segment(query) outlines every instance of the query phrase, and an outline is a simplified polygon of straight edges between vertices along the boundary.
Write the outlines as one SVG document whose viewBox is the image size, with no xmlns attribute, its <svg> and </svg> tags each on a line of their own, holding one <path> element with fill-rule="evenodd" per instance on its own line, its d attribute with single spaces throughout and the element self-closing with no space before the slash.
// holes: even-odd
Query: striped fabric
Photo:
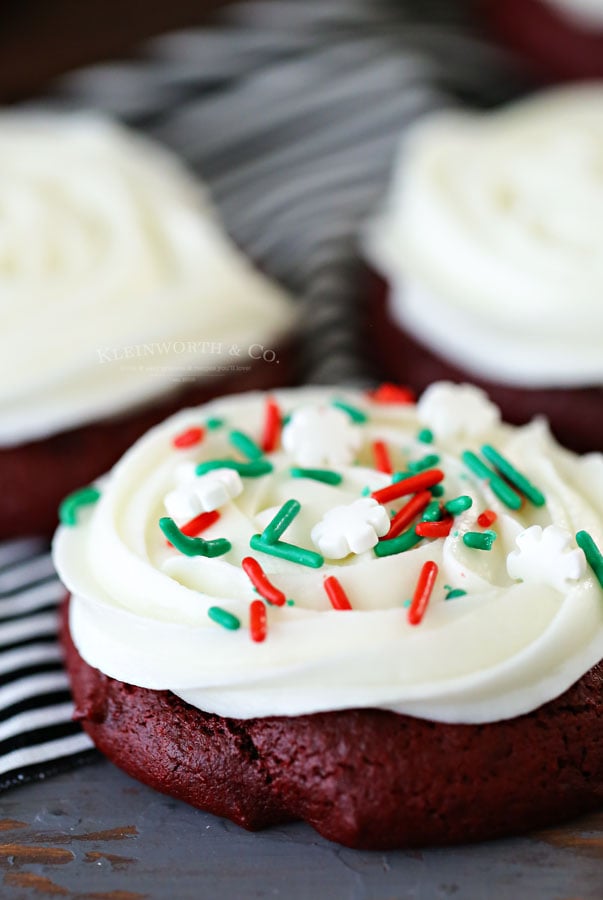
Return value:
<svg viewBox="0 0 603 900">
<path fill-rule="evenodd" d="M 357 234 L 384 191 L 398 135 L 421 116 L 451 103 L 494 104 L 516 93 L 519 83 L 504 58 L 472 33 L 459 0 L 252 0 L 227 7 L 210 27 L 169 35 L 148 43 L 133 60 L 85 69 L 64 79 L 42 105 L 63 108 L 93 107 L 111 113 L 169 145 L 206 179 L 228 230 L 255 261 L 299 296 L 302 307 L 301 378 L 314 383 L 367 383 L 372 377 L 364 357 L 360 312 L 363 296 Z M 62 593 L 42 544 L 28 541 L 0 546 L 0 787 L 18 783 L 91 758 L 90 742 L 70 720 L 69 696 L 56 642 L 56 604 Z"/>
</svg>

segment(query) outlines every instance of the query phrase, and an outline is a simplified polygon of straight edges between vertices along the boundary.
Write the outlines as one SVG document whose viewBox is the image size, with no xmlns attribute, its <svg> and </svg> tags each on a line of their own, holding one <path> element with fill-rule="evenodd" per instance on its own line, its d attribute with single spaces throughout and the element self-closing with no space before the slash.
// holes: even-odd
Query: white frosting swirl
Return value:
<svg viewBox="0 0 603 900">
<path fill-rule="evenodd" d="M 194 376 L 208 377 L 226 364 L 252 364 L 248 352 L 257 342 L 267 345 L 292 324 L 292 305 L 284 293 L 253 269 L 223 233 L 199 182 L 167 151 L 106 120 L 90 116 L 3 114 L 0 118 L 0 377 L 0 446 L 19 443 L 126 410 L 179 387 Z M 228 356 L 231 345 L 238 345 L 242 357 Z"/>
<path fill-rule="evenodd" d="M 554 386 L 603 385 L 603 87 L 595 84 L 546 92 L 495 112 L 483 114 L 448 113 L 431 118 L 401 150 L 385 210 L 368 231 L 368 253 L 391 283 L 393 315 L 403 327 L 441 355 L 477 375 L 512 384 Z"/>
<path fill-rule="evenodd" d="M 94 507 L 81 507 L 76 527 L 60 527 L 53 544 L 58 572 L 72 594 L 71 632 L 83 659 L 115 678 L 151 689 L 169 689 L 201 709 L 235 717 L 297 714 L 351 707 L 379 707 L 446 722 L 482 722 L 517 716 L 559 695 L 603 657 L 603 592 L 589 567 L 561 564 L 558 589 L 537 574 L 548 569 L 542 555 L 552 545 L 568 551 L 563 538 L 538 544 L 538 561 L 521 565 L 521 571 L 536 574 L 522 584 L 507 573 L 507 556 L 516 552 L 516 537 L 532 526 L 554 526 L 570 533 L 572 551 L 576 531 L 586 529 L 600 546 L 603 542 L 603 457 L 596 453 L 581 459 L 557 446 L 542 420 L 517 430 L 489 419 L 482 432 L 421 442 L 417 435 L 430 421 L 413 406 L 376 405 L 358 393 L 343 398 L 368 415 L 357 463 L 336 468 L 344 478 L 338 486 L 291 476 L 292 459 L 281 448 L 267 456 L 274 470 L 258 478 L 243 477 L 245 491 L 220 508 L 220 518 L 203 534 L 206 539 L 228 538 L 233 547 L 216 558 L 188 557 L 168 546 L 157 524 L 183 461 L 237 458 L 228 436 L 232 427 L 259 441 L 262 429 L 264 396 L 250 394 L 226 399 L 172 417 L 135 444 L 103 482 L 101 498 Z M 373 469 L 373 441 L 385 441 L 396 469 L 435 453 L 445 474 L 443 501 L 468 494 L 474 505 L 457 515 L 449 537 L 423 540 L 411 550 L 379 558 L 372 549 L 311 568 L 250 549 L 250 537 L 263 529 L 286 500 L 297 499 L 302 508 L 280 539 L 313 550 L 311 531 L 330 509 L 356 501 L 367 485 L 373 491 L 391 483 L 391 476 Z M 493 444 L 545 494 L 547 504 L 538 507 L 527 501 L 519 513 L 510 510 L 460 462 L 464 448 L 479 452 L 483 443 Z M 246 555 L 256 557 L 273 583 L 295 604 L 267 608 L 268 635 L 262 644 L 250 640 L 248 609 L 256 594 L 241 564 Z M 419 625 L 409 625 L 404 602 L 412 596 L 421 567 L 431 559 L 440 569 L 427 612 Z M 309 389 L 275 394 L 284 413 L 307 405 L 323 406 L 342 392 Z M 466 531 L 481 531 L 475 519 L 486 507 L 499 515 L 490 528 L 498 534 L 491 551 L 474 550 L 462 541 Z M 224 427 L 208 431 L 200 446 L 176 451 L 171 440 L 183 430 L 202 424 L 210 415 L 224 418 Z M 335 574 L 348 596 L 352 611 L 331 608 L 323 581 Z M 240 618 L 241 628 L 230 632 L 209 618 L 208 609 L 215 605 Z M 451 588 L 464 590 L 466 595 L 444 599 Z M 385 505 L 397 510 L 405 499 Z"/>
</svg>

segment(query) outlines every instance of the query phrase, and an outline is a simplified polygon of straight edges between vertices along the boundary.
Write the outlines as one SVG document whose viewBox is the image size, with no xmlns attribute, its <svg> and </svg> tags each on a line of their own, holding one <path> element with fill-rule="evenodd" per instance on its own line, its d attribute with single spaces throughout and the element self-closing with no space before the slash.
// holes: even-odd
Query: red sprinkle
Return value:
<svg viewBox="0 0 603 900">
<path fill-rule="evenodd" d="M 332 606 L 336 610 L 351 610 L 352 606 L 340 582 L 335 576 L 330 576 L 324 579 L 324 586 Z"/>
<path fill-rule="evenodd" d="M 387 446 L 383 441 L 379 440 L 373 443 L 373 450 L 375 461 L 375 468 L 379 471 L 388 474 L 392 474 L 393 470 L 391 460 Z"/>
<path fill-rule="evenodd" d="M 428 504 L 432 499 L 432 494 L 428 491 L 422 491 L 409 500 L 396 514 L 391 521 L 390 527 L 389 531 L 382 540 L 387 540 L 396 537 L 403 532 L 417 515 L 425 509 Z"/>
<path fill-rule="evenodd" d="M 273 585 L 267 577 L 260 564 L 252 557 L 247 557 L 242 560 L 241 565 L 252 583 L 262 597 L 272 604 L 278 606 L 283 606 L 286 601 L 285 594 Z"/>
<path fill-rule="evenodd" d="M 431 487 L 440 482 L 444 479 L 444 473 L 438 469 L 431 469 L 424 472 L 403 479 L 391 485 L 376 491 L 371 494 L 372 498 L 377 500 L 380 503 L 386 503 L 404 496 L 418 492 Z"/>
<path fill-rule="evenodd" d="M 383 383 L 368 395 L 373 402 L 383 404 L 407 404 L 414 403 L 415 399 L 415 393 L 411 388 L 390 383 Z"/>
<path fill-rule="evenodd" d="M 419 536 L 427 538 L 434 538 L 447 537 L 452 529 L 454 519 L 451 516 L 436 522 L 421 522 L 416 525 L 415 531 Z"/>
<path fill-rule="evenodd" d="M 266 453 L 274 451 L 276 448 L 280 434 L 282 417 L 280 410 L 274 399 L 268 397 L 266 401 L 263 433 L 261 443 L 262 450 Z"/>
<path fill-rule="evenodd" d="M 407 616 L 409 624 L 414 625 L 420 624 L 425 614 L 429 601 L 438 573 L 438 567 L 436 563 L 432 561 L 427 561 L 423 566 L 419 575 L 410 607 L 409 606 Z"/>
<path fill-rule="evenodd" d="M 204 430 L 200 427 L 192 427 L 176 435 L 172 440 L 172 445 L 178 449 L 185 449 L 200 443 L 204 435 Z"/>
<path fill-rule="evenodd" d="M 478 525 L 484 528 L 488 527 L 495 522 L 497 518 L 497 514 L 492 510 L 486 509 L 478 516 L 477 521 Z"/>
<path fill-rule="evenodd" d="M 209 512 L 203 512 L 179 528 L 184 535 L 190 537 L 196 537 L 216 522 L 220 518 L 220 514 L 217 510 Z M 171 542 L 167 541 L 168 546 L 172 546 Z"/>
<path fill-rule="evenodd" d="M 265 604 L 262 600 L 255 600 L 251 602 L 249 612 L 249 626 L 251 639 L 256 642 L 263 642 L 267 634 L 267 616 Z"/>
</svg>

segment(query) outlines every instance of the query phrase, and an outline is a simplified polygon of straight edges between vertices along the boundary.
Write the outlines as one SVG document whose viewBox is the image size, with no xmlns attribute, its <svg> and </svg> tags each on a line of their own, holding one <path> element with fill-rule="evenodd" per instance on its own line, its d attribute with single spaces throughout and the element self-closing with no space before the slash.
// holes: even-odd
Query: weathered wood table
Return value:
<svg viewBox="0 0 603 900">
<path fill-rule="evenodd" d="M 326 897 L 330 900 L 434 900 L 455 897 L 464 900 L 593 900 L 603 899 L 603 813 L 520 838 L 458 848 L 385 853 L 352 851 L 327 842 L 302 823 L 253 834 L 144 787 L 103 761 L 70 773 L 0 794 L 0 897 L 4 900 L 40 900 L 64 897 L 73 900 L 141 900 L 146 897 L 179 900 L 274 898 L 301 900 Z"/>
</svg>

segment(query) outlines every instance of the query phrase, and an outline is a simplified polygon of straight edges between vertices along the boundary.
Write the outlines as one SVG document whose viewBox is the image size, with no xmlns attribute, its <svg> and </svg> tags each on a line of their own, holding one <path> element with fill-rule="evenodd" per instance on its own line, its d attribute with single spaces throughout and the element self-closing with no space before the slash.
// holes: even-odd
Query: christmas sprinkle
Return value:
<svg viewBox="0 0 603 900">
<path fill-rule="evenodd" d="M 201 442 L 205 431 L 200 427 L 192 427 L 175 436 L 172 440 L 172 445 L 178 449 L 185 449 L 196 445 Z"/>
<path fill-rule="evenodd" d="M 352 606 L 339 580 L 334 576 L 329 576 L 324 581 L 324 587 L 332 606 L 336 610 L 351 610 Z"/>
<path fill-rule="evenodd" d="M 261 536 L 262 540 L 268 543 L 273 543 L 278 540 L 289 526 L 293 520 L 298 514 L 301 508 L 301 504 L 296 499 L 291 499 L 286 501 L 275 516 L 264 529 Z"/>
<path fill-rule="evenodd" d="M 216 510 L 209 512 L 203 512 L 180 527 L 182 534 L 189 537 L 193 537 L 197 536 L 219 520 L 221 514 Z M 173 546 L 169 540 L 168 545 Z"/>
<path fill-rule="evenodd" d="M 375 467 L 377 470 L 386 474 L 391 474 L 393 470 L 390 456 L 386 445 L 383 441 L 380 440 L 373 442 L 372 448 L 375 461 Z"/>
<path fill-rule="evenodd" d="M 453 516 L 457 515 L 471 507 L 473 503 L 472 498 L 466 495 L 462 495 L 444 504 L 444 509 Z"/>
<path fill-rule="evenodd" d="M 343 479 L 342 475 L 333 471 L 324 469 L 292 467 L 290 470 L 290 475 L 295 478 L 307 478 L 335 486 L 339 485 Z M 367 488 L 367 493 L 370 491 Z"/>
<path fill-rule="evenodd" d="M 229 468 L 234 470 L 243 477 L 259 477 L 272 472 L 273 468 L 272 464 L 267 460 L 263 459 L 259 459 L 246 463 L 239 462 L 227 459 L 221 460 L 212 460 L 200 463 L 196 467 L 195 471 L 197 475 L 202 475 L 215 469 L 224 468 Z"/>
<path fill-rule="evenodd" d="M 260 600 L 255 600 L 250 604 L 249 615 L 249 626 L 251 639 L 255 642 L 263 642 L 267 634 L 267 616 L 265 604 Z"/>
<path fill-rule="evenodd" d="M 536 487 L 521 473 L 515 468 L 511 462 L 490 445 L 487 444 L 482 446 L 481 451 L 488 461 L 493 464 L 498 471 L 513 485 L 525 495 L 527 499 L 535 505 L 539 507 L 544 505 L 546 501 L 544 496 L 540 490 Z"/>
<path fill-rule="evenodd" d="M 440 457 L 436 454 L 429 454 L 419 460 L 409 462 L 408 467 L 411 473 L 418 473 L 434 467 L 440 462 Z"/>
<path fill-rule="evenodd" d="M 396 554 L 410 549 L 420 542 L 421 537 L 415 533 L 415 529 L 411 529 L 392 539 L 380 541 L 374 548 L 375 555 L 378 557 L 383 557 Z"/>
<path fill-rule="evenodd" d="M 208 609 L 208 617 L 221 626 L 229 630 L 237 630 L 240 626 L 240 620 L 234 615 L 220 607 L 216 606 L 213 606 Z"/>
<path fill-rule="evenodd" d="M 470 532 L 465 533 L 463 536 L 463 543 L 467 546 L 473 549 L 489 551 L 497 537 L 496 533 L 492 531 L 476 532 Z"/>
<path fill-rule="evenodd" d="M 414 402 L 415 398 L 415 394 L 410 388 L 396 385 L 392 383 L 384 383 L 368 394 L 373 403 L 382 404 L 410 404 Z"/>
<path fill-rule="evenodd" d="M 398 537 L 411 523 L 415 517 L 424 510 L 431 500 L 431 494 L 427 491 L 423 491 L 417 494 L 402 507 L 395 515 L 391 522 L 390 528 L 385 538 L 386 540 Z"/>
<path fill-rule="evenodd" d="M 224 420 L 221 418 L 213 417 L 206 420 L 205 425 L 208 430 L 216 430 L 224 425 Z"/>
<path fill-rule="evenodd" d="M 453 517 L 448 517 L 439 521 L 429 522 L 431 521 L 425 521 L 418 523 L 415 527 L 416 534 L 425 538 L 444 538 L 448 536 L 452 528 L 453 522 Z"/>
<path fill-rule="evenodd" d="M 426 522 L 431 522 L 440 520 L 443 515 L 441 504 L 436 500 L 432 500 L 425 509 L 422 516 L 421 521 Z"/>
<path fill-rule="evenodd" d="M 447 600 L 453 599 L 459 597 L 464 596 L 468 593 L 462 589 L 450 589 L 444 598 Z"/>
<path fill-rule="evenodd" d="M 76 525 L 79 509 L 84 506 L 90 505 L 95 503 L 99 500 L 101 493 L 95 486 L 87 486 L 71 493 L 64 498 L 59 507 L 58 513 L 60 522 L 64 525 L 71 527 Z"/>
<path fill-rule="evenodd" d="M 380 503 L 387 503 L 406 495 L 416 493 L 432 486 L 443 480 L 444 474 L 440 469 L 433 469 L 422 473 L 404 478 L 400 481 L 396 482 L 389 486 L 373 492 L 371 496 Z"/>
<path fill-rule="evenodd" d="M 603 588 L 603 555 L 597 546 L 591 535 L 587 532 L 583 530 L 576 533 L 576 541 L 578 545 L 584 553 L 588 564 L 595 575 L 601 587 Z"/>
<path fill-rule="evenodd" d="M 508 507 L 515 510 L 520 509 L 522 502 L 521 496 L 508 485 L 506 481 L 479 459 L 476 454 L 471 451 L 464 451 L 461 456 L 464 463 L 478 478 L 485 479 L 489 484 L 494 494 Z"/>
<path fill-rule="evenodd" d="M 266 453 L 273 452 L 277 447 L 281 429 L 281 413 L 277 403 L 271 397 L 267 398 L 265 406 L 263 430 L 261 444 L 262 450 Z"/>
<path fill-rule="evenodd" d="M 266 575 L 259 562 L 252 557 L 247 557 L 242 560 L 241 565 L 253 585 L 263 598 L 273 605 L 282 606 L 285 604 L 286 600 L 285 594 L 273 585 Z"/>
<path fill-rule="evenodd" d="M 424 428 L 418 432 L 417 437 L 417 441 L 427 444 L 431 444 L 434 439 L 434 435 L 432 431 L 428 428 Z"/>
<path fill-rule="evenodd" d="M 358 408 L 346 402 L 339 400 L 334 400 L 331 405 L 336 408 L 346 413 L 353 422 L 357 424 L 364 424 L 368 419 L 368 415 Z"/>
<path fill-rule="evenodd" d="M 208 541 L 198 537 L 190 537 L 184 534 L 171 517 L 162 517 L 159 521 L 159 527 L 169 542 L 180 552 L 189 557 L 200 556 L 212 558 L 220 556 L 228 552 L 232 548 L 231 542 L 223 538 Z"/>
<path fill-rule="evenodd" d="M 421 570 L 407 615 L 408 622 L 412 625 L 419 625 L 425 614 L 438 573 L 438 567 L 436 563 L 432 561 L 426 561 Z"/>
<path fill-rule="evenodd" d="M 497 518 L 497 514 L 492 510 L 486 509 L 477 517 L 477 522 L 480 527 L 487 528 L 495 522 Z"/>
<path fill-rule="evenodd" d="M 258 460 L 263 454 L 262 449 L 247 435 L 243 432 L 236 430 L 232 430 L 229 435 L 229 441 L 241 454 L 245 456 L 251 461 Z"/>
<path fill-rule="evenodd" d="M 324 558 L 319 554 L 301 547 L 278 540 L 272 543 L 269 543 L 263 540 L 260 534 L 254 534 L 250 539 L 250 545 L 252 549 L 305 566 L 313 568 L 318 568 L 322 566 L 324 562 Z"/>
</svg>

